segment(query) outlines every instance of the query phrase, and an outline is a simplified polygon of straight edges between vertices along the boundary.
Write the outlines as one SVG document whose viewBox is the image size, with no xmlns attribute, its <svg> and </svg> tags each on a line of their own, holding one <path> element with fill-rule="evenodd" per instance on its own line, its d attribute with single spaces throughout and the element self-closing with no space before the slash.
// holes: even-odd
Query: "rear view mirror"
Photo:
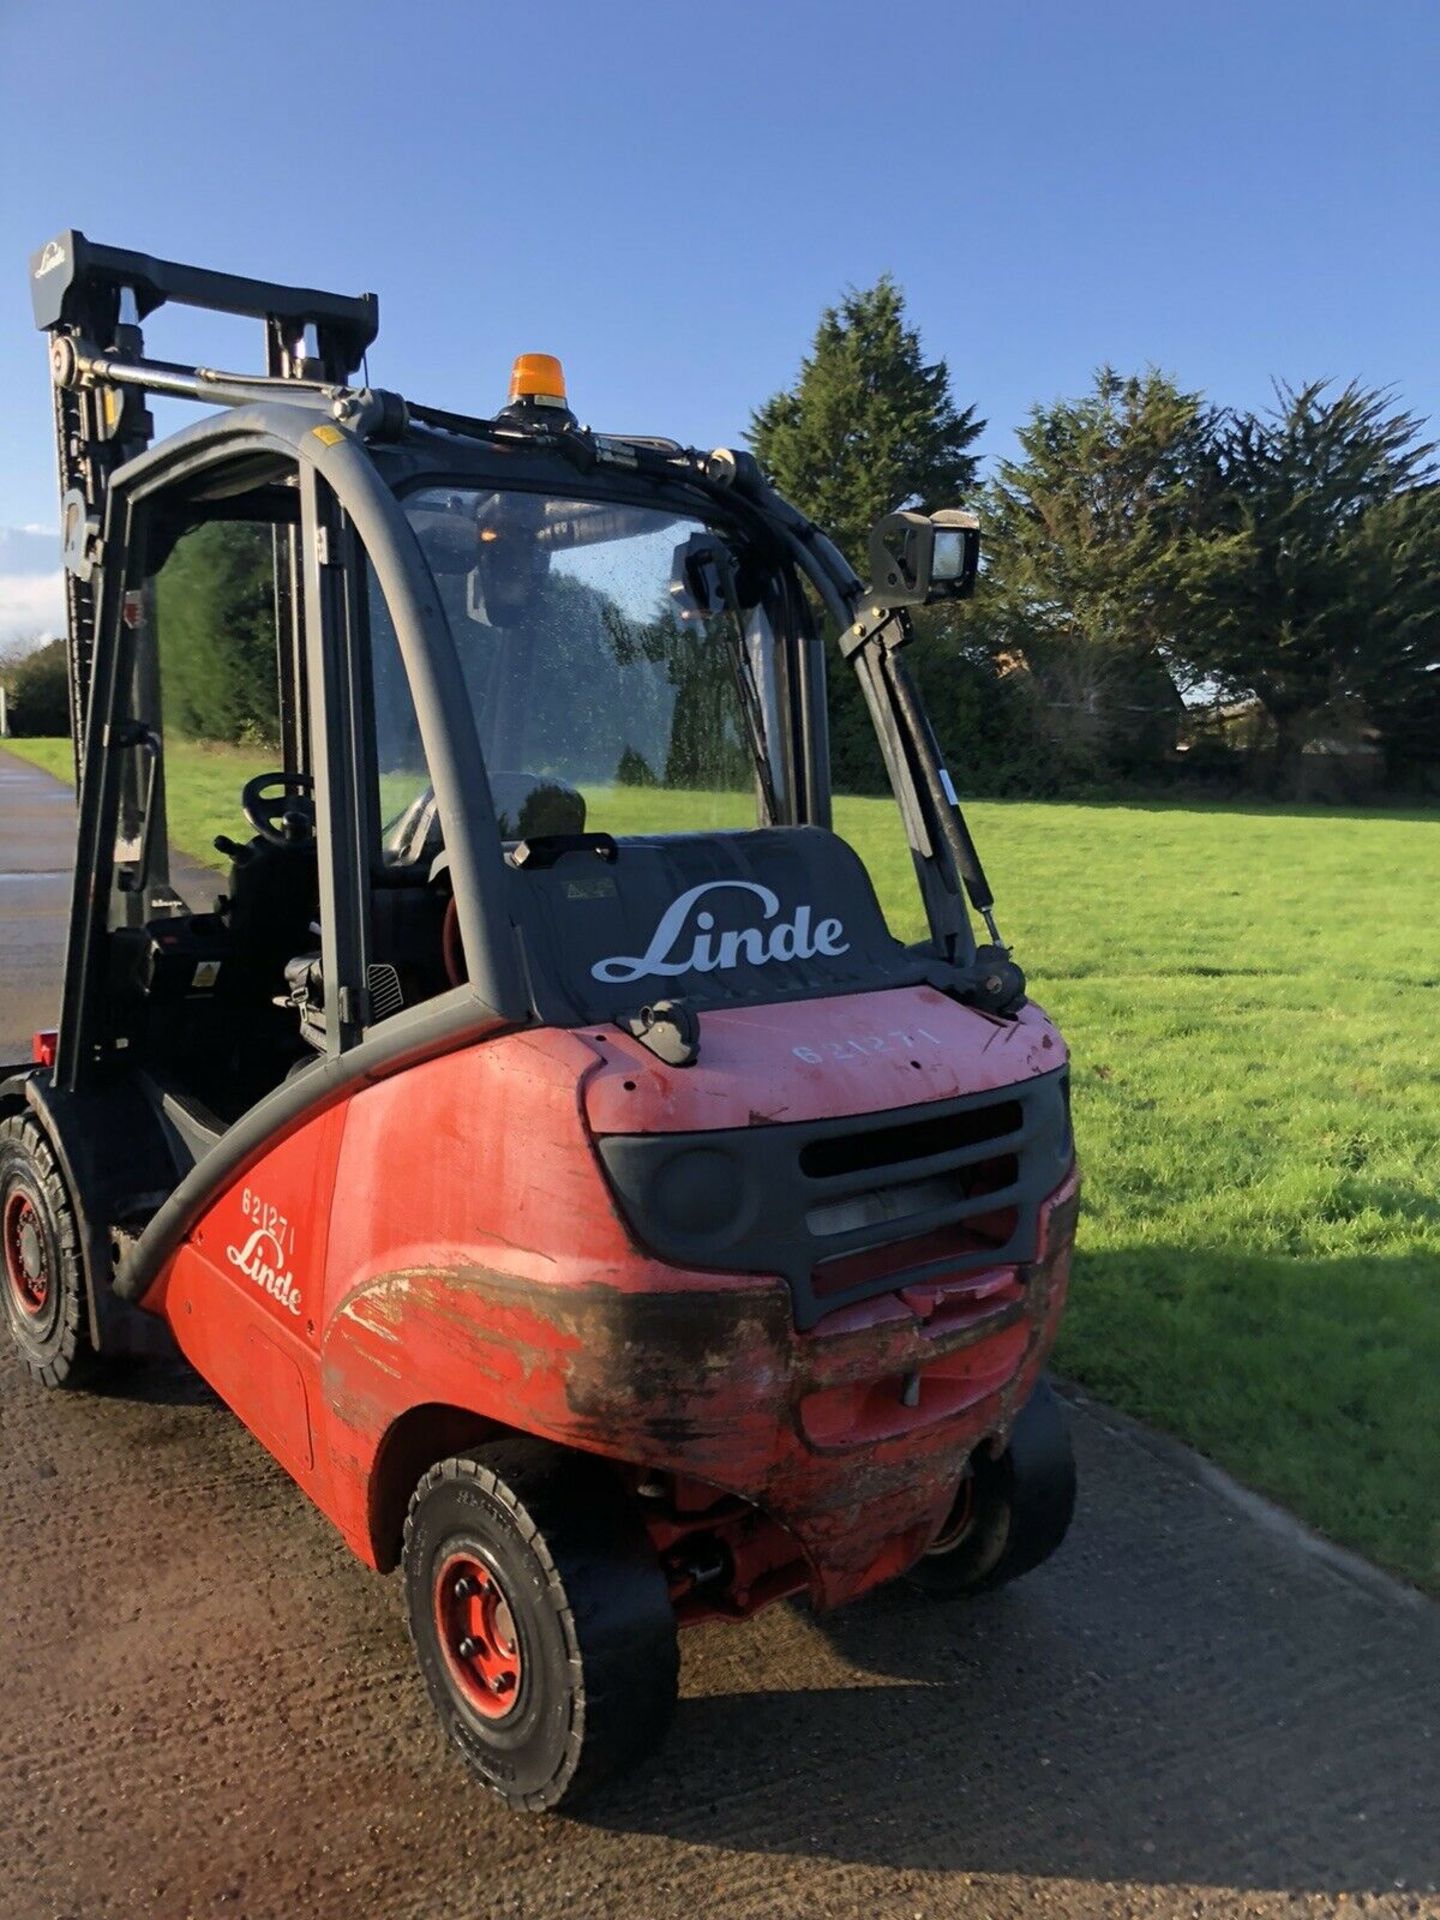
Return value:
<svg viewBox="0 0 1440 1920">
<path fill-rule="evenodd" d="M 671 567 L 670 596 L 673 609 L 682 622 L 688 623 L 723 610 L 725 606 L 724 578 L 729 559 L 721 543 L 709 530 L 693 534 L 674 548 Z"/>
<path fill-rule="evenodd" d="M 975 513 L 949 508 L 927 516 L 910 510 L 885 515 L 870 532 L 869 545 L 872 577 L 871 602 L 882 608 L 908 607 L 967 597 L 973 592 L 979 557 L 979 520 Z"/>
</svg>

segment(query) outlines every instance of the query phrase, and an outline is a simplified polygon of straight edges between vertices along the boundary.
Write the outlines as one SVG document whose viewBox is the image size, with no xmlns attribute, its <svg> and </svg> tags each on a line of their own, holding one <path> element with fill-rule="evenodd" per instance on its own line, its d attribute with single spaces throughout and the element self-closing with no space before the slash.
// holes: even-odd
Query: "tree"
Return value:
<svg viewBox="0 0 1440 1920">
<path fill-rule="evenodd" d="M 627 616 L 611 599 L 600 609 L 613 660 L 622 669 L 644 660 L 662 668 L 672 695 L 647 714 L 634 676 L 628 676 L 626 725 L 633 730 L 618 760 L 616 784 L 718 791 L 754 791 L 755 769 L 737 702 L 735 670 L 727 655 L 737 641 L 727 612 L 688 620 L 679 615 L 667 591 L 651 620 L 642 623 Z M 665 756 L 654 765 L 635 744 L 635 738 L 646 739 Z M 654 677 L 644 676 L 654 689 Z"/>
<path fill-rule="evenodd" d="M 182 538 L 157 575 L 156 598 L 166 730 L 197 739 L 270 746 L 279 739 L 277 666 L 272 538 L 269 527 L 240 522 L 215 521 L 200 525 Z"/>
<path fill-rule="evenodd" d="M 1409 786 L 1423 778 L 1433 786 L 1440 771 L 1440 486 L 1413 486 L 1370 507 L 1356 531 L 1353 546 L 1357 570 L 1356 597 L 1370 609 L 1383 609 L 1383 618 L 1370 617 L 1354 634 L 1341 663 L 1350 690 L 1360 699 L 1380 738 L 1388 783 Z"/>
<path fill-rule="evenodd" d="M 0 679 L 6 687 L 9 706 L 9 725 L 14 736 L 65 737 L 70 732 L 67 655 L 64 639 L 57 638 L 38 645 L 27 641 L 8 648 L 0 667 Z"/>
<path fill-rule="evenodd" d="M 985 427 L 973 408 L 955 409 L 946 362 L 925 363 L 918 331 L 906 324 L 903 294 L 887 274 L 871 288 L 848 293 L 838 307 L 826 308 L 795 385 L 773 396 L 753 413 L 748 440 L 777 486 L 832 537 L 862 577 L 867 568 L 866 537 L 873 522 L 885 512 L 912 505 L 926 511 L 955 503 L 974 489 L 979 460 L 967 450 Z"/>
<path fill-rule="evenodd" d="M 1161 761 L 1173 747 L 1181 703 L 1176 681 L 1187 677 L 1187 646 L 1201 564 L 1212 529 L 1216 493 L 1215 416 L 1198 394 L 1185 392 L 1159 370 L 1124 377 L 1105 366 L 1086 395 L 1036 408 L 1018 434 L 1022 457 L 1001 462 L 985 503 L 987 614 L 1003 668 L 1022 676 L 1046 717 L 1057 757 L 1071 774 L 1140 771 Z"/>
<path fill-rule="evenodd" d="M 925 362 L 918 331 L 906 323 L 903 294 L 888 274 L 870 288 L 849 292 L 837 306 L 825 310 L 795 385 L 771 397 L 753 413 L 748 441 L 779 489 L 833 538 L 862 578 L 868 576 L 867 534 L 880 515 L 904 506 L 932 510 L 964 500 L 975 489 L 979 459 L 968 450 L 985 426 L 972 407 L 956 410 L 945 361 Z M 833 769 L 837 786 L 854 790 L 875 786 L 879 754 L 854 674 L 835 663 L 829 679 Z"/>
<path fill-rule="evenodd" d="M 1392 712 L 1391 691 L 1417 687 L 1428 635 L 1433 658 L 1437 515 L 1431 490 L 1433 444 L 1421 442 L 1415 417 L 1391 410 L 1389 395 L 1351 383 L 1337 393 L 1318 380 L 1298 389 L 1282 385 L 1268 414 L 1234 413 L 1225 420 L 1219 443 L 1227 536 L 1210 551 L 1196 661 L 1232 690 L 1253 692 L 1273 724 L 1276 784 L 1293 786 L 1304 746 L 1322 709 L 1357 693 L 1378 713 Z"/>
</svg>

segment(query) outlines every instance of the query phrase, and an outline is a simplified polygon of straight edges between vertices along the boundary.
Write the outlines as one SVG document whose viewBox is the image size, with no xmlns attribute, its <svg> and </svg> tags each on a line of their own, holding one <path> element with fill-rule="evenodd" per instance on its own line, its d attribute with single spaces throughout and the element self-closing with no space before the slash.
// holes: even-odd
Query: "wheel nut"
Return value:
<svg viewBox="0 0 1440 1920">
<path fill-rule="evenodd" d="M 482 1644 L 472 1636 L 466 1636 L 459 1642 L 457 1650 L 460 1657 L 468 1660 L 477 1657 L 482 1651 Z"/>
<path fill-rule="evenodd" d="M 455 1597 L 463 1599 L 470 1597 L 476 1592 L 475 1582 L 467 1575 L 460 1575 L 454 1582 L 453 1590 Z"/>
</svg>

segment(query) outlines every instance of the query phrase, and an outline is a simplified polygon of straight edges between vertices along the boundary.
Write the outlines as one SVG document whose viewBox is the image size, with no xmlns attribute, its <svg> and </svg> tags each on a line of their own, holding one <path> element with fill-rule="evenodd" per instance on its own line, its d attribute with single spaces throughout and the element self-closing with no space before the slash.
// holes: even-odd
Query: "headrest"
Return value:
<svg viewBox="0 0 1440 1920">
<path fill-rule="evenodd" d="M 522 771 L 493 771 L 489 777 L 501 840 L 512 841 L 554 834 L 578 834 L 585 830 L 587 806 L 583 795 L 570 784 L 554 776 L 535 775 Z"/>
</svg>

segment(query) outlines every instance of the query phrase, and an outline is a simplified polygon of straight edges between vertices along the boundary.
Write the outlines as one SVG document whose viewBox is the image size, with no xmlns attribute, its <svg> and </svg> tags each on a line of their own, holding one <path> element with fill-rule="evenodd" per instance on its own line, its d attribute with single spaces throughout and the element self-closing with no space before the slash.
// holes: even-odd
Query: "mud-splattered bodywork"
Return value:
<svg viewBox="0 0 1440 1920">
<path fill-rule="evenodd" d="M 707 1014 L 700 1062 L 671 1068 L 615 1027 L 521 1032 L 440 1056 L 357 1092 L 276 1147 L 213 1205 L 151 1295 L 186 1350 L 370 1562 L 385 1565 L 395 1553 L 394 1463 L 425 1429 L 515 1428 L 612 1459 L 632 1479 L 681 1594 L 691 1567 L 709 1579 L 687 1610 L 742 1612 L 801 1585 L 831 1606 L 904 1569 L 940 1528 L 971 1450 L 1003 1441 L 1049 1350 L 1065 1295 L 1078 1189 L 1067 1131 L 1022 1260 L 984 1260 L 968 1223 L 957 1226 L 953 1262 L 929 1235 L 917 1279 L 903 1220 L 890 1223 L 893 1246 L 861 1257 L 862 1288 L 802 1328 L 784 1276 L 658 1259 L 605 1174 L 601 1148 L 615 1138 L 721 1136 L 749 1126 L 778 1157 L 810 1121 L 948 1112 L 956 1098 L 995 1095 L 1064 1071 L 1064 1045 L 1037 1008 L 1002 1023 L 922 987 Z"/>
</svg>

